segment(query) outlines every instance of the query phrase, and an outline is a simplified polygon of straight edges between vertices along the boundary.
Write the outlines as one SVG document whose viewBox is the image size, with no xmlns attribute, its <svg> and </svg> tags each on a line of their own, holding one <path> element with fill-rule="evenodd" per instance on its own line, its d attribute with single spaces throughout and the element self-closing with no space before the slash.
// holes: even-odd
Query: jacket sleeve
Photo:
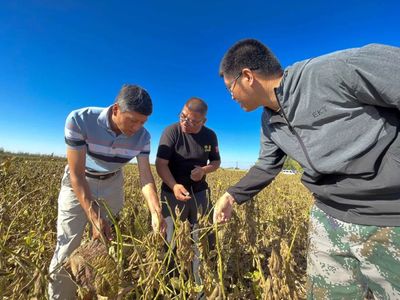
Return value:
<svg viewBox="0 0 400 300">
<path fill-rule="evenodd" d="M 228 193 L 232 195 L 236 202 L 239 204 L 246 202 L 256 195 L 270 183 L 280 171 L 283 165 L 286 155 L 270 138 L 268 133 L 269 129 L 266 123 L 265 111 L 263 114 L 262 121 L 261 137 L 259 157 L 256 163 L 238 183 L 227 189 Z"/>
<path fill-rule="evenodd" d="M 353 55 L 347 62 L 353 70 L 354 82 L 354 95 L 358 101 L 365 104 L 400 109 L 400 48 L 389 46 L 376 44 L 373 44 L 360 48 L 356 55 Z"/>
</svg>

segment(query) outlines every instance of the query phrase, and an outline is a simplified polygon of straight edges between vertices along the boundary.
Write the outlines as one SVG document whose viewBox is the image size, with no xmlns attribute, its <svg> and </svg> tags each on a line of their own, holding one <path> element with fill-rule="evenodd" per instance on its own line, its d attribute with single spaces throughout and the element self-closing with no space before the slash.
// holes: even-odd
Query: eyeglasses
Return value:
<svg viewBox="0 0 400 300">
<path fill-rule="evenodd" d="M 236 85 L 237 80 L 241 77 L 242 73 L 241 71 L 229 84 L 228 87 L 226 87 L 228 91 L 231 95 L 233 98 L 233 91 Z"/>
<path fill-rule="evenodd" d="M 187 117 L 184 113 L 180 113 L 179 116 L 178 114 L 180 122 L 184 123 L 185 122 L 192 126 L 196 126 L 201 124 L 204 120 L 205 119 L 198 120 L 194 120 Z"/>
<path fill-rule="evenodd" d="M 233 99 L 234 97 L 233 92 L 236 85 L 237 80 L 241 77 L 243 73 L 242 74 L 242 70 L 229 84 L 226 88 L 231 95 Z M 256 67 L 254 68 L 248 68 L 252 71 L 254 71 L 260 68 Z"/>
</svg>

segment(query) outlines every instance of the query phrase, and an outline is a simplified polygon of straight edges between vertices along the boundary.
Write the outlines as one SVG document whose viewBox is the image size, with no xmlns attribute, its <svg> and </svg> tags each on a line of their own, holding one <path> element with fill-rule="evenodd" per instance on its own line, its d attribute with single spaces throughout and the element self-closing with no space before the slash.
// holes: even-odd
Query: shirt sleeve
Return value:
<svg viewBox="0 0 400 300">
<path fill-rule="evenodd" d="M 85 128 L 83 125 L 82 119 L 78 115 L 77 111 L 72 111 L 68 116 L 66 120 L 64 131 L 65 137 L 65 141 L 68 148 L 78 150 L 82 149 L 86 147 L 86 135 Z"/>
<path fill-rule="evenodd" d="M 157 153 L 157 157 L 162 159 L 169 160 L 171 159 L 173 152 L 175 143 L 173 127 L 167 127 L 162 134 L 159 144 Z"/>
<path fill-rule="evenodd" d="M 219 150 L 218 144 L 218 140 L 216 135 L 212 130 L 211 133 L 211 150 L 209 156 L 209 161 L 217 161 L 221 160 Z"/>
<path fill-rule="evenodd" d="M 149 138 L 147 143 L 145 144 L 140 152 L 137 156 L 148 156 L 150 155 L 150 151 L 151 147 L 150 138 Z"/>
<path fill-rule="evenodd" d="M 358 101 L 365 104 L 386 107 L 390 107 L 400 109 L 400 48 L 383 45 L 373 44 L 359 49 L 358 53 L 347 60 L 347 62 L 352 69 L 352 76 L 354 79 L 354 95 Z"/>
<path fill-rule="evenodd" d="M 238 183 L 227 189 L 228 193 L 232 195 L 236 202 L 239 204 L 243 203 L 249 200 L 257 194 L 268 185 L 270 184 L 282 168 L 286 155 L 270 138 L 268 132 L 270 129 L 267 128 L 265 112 L 263 114 L 263 123 L 261 131 L 261 137 L 259 157 L 256 163 Z"/>
</svg>

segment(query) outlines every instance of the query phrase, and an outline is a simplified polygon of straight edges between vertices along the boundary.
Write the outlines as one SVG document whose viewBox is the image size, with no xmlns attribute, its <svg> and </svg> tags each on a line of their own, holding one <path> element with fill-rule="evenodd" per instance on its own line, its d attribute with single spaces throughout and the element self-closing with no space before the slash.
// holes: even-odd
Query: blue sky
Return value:
<svg viewBox="0 0 400 300">
<path fill-rule="evenodd" d="M 238 165 L 245 168 L 257 159 L 259 144 L 259 122 L 261 109 L 247 114 L 231 99 L 218 75 L 219 62 L 226 50 L 238 40 L 250 37 L 259 39 L 271 48 L 285 67 L 297 61 L 341 49 L 355 47 L 370 43 L 383 43 L 400 46 L 400 5 L 398 1 L 341 1 L 216 1 L 47 1 L 1 1 L 0 8 L 0 98 L 2 114 L 0 121 L 0 146 L 7 150 L 65 155 L 63 129 L 66 116 L 74 109 L 89 106 L 105 107 L 111 104 L 123 83 L 136 83 L 148 89 L 154 103 L 154 112 L 146 125 L 152 136 L 152 151 L 151 158 L 153 162 L 162 129 L 176 120 L 183 104 L 191 95 L 201 97 L 209 104 L 208 125 L 218 135 L 223 164 L 227 167 Z"/>
</svg>

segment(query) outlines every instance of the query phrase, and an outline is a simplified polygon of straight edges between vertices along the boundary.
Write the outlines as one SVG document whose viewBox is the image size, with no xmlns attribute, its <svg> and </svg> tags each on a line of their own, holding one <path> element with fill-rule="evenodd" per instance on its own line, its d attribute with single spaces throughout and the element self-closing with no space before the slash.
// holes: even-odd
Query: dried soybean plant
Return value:
<svg viewBox="0 0 400 300">
<path fill-rule="evenodd" d="M 209 299 L 305 299 L 306 241 L 309 208 L 313 198 L 300 183 L 298 175 L 279 175 L 274 182 L 251 201 L 241 206 L 236 206 L 232 218 L 227 224 L 215 226 L 211 224 L 209 216 L 200 217 L 198 225 L 194 228 L 176 218 L 175 223 L 176 232 L 171 243 L 167 243 L 161 235 L 151 233 L 150 216 L 141 192 L 136 165 L 130 165 L 125 168 L 125 205 L 116 224 L 120 232 L 111 246 L 89 259 L 84 255 L 88 263 L 87 272 L 97 278 L 86 284 L 101 290 L 101 286 L 110 286 L 109 299 L 194 299 L 202 295 Z M 56 241 L 55 230 L 57 210 L 57 199 L 65 160 L 51 157 L 0 157 L 0 299 L 45 299 L 49 277 L 47 271 Z M 213 202 L 221 196 L 228 187 L 236 182 L 245 173 L 234 170 L 219 170 L 208 177 Z M 207 240 L 208 235 L 213 232 L 217 241 L 215 247 L 210 249 Z M 98 266 L 109 264 L 114 271 L 110 278 L 102 267 Z M 199 262 L 199 269 L 193 268 L 191 263 L 196 257 Z M 161 181 L 157 178 L 158 188 Z"/>
</svg>

